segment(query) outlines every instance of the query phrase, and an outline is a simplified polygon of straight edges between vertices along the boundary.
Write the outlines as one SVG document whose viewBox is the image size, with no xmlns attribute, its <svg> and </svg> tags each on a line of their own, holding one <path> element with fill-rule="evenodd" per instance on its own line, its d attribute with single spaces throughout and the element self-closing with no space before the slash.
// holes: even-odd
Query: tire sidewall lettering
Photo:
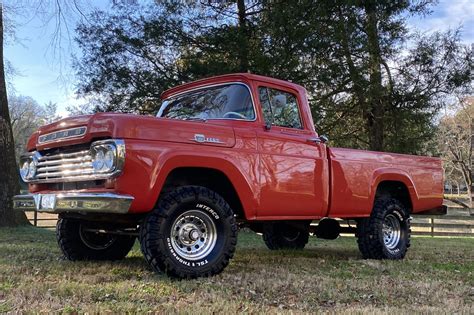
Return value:
<svg viewBox="0 0 474 315">
<path fill-rule="evenodd" d="M 388 212 L 387 215 L 390 214 L 394 214 L 392 215 L 396 216 L 400 223 L 401 234 L 400 239 L 398 243 L 396 248 L 392 249 L 387 248 L 384 244 L 384 246 L 385 250 L 391 255 L 397 255 L 402 251 L 400 250 L 406 246 L 406 241 L 403 236 L 405 234 L 404 230 L 405 220 L 403 214 L 397 209 L 392 209 L 394 210 Z"/>
<path fill-rule="evenodd" d="M 220 218 L 219 214 L 212 208 L 210 206 L 202 204 L 203 203 L 197 203 L 195 206 L 196 209 L 203 210 L 209 213 L 215 220 L 219 220 Z"/>
<path fill-rule="evenodd" d="M 402 214 L 399 212 L 401 211 L 395 210 L 392 213 L 399 219 L 400 223 L 403 223 L 404 222 L 404 218 Z"/>
<path fill-rule="evenodd" d="M 183 258 L 177 253 L 176 253 L 171 244 L 171 239 L 168 237 L 166 241 L 166 244 L 171 255 L 176 261 L 188 267 L 200 267 L 205 265 L 209 263 L 208 259 L 203 259 L 199 261 L 190 261 Z"/>
</svg>

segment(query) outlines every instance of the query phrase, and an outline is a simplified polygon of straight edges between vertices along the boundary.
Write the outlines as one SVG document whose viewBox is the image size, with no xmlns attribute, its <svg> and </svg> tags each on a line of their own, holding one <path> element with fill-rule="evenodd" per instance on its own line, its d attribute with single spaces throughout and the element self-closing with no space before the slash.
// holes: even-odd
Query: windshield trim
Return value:
<svg viewBox="0 0 474 315">
<path fill-rule="evenodd" d="M 221 86 L 228 85 L 242 85 L 246 87 L 249 92 L 251 99 L 252 106 L 254 113 L 254 119 L 230 118 L 210 118 L 205 120 L 233 120 L 253 122 L 257 121 L 258 112 L 257 112 L 255 103 L 254 96 L 250 88 L 246 83 L 242 82 L 234 81 L 226 82 L 206 85 L 200 86 L 180 92 L 172 95 L 163 100 L 163 102 L 165 101 L 184 94 L 201 90 L 208 88 Z M 158 117 L 159 110 L 156 116 L 158 118 L 172 119 L 174 118 Z"/>
</svg>

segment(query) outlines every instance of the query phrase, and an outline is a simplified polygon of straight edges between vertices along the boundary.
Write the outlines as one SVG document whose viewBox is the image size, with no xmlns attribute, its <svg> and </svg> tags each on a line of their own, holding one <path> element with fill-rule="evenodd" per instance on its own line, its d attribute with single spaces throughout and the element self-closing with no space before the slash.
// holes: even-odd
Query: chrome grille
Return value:
<svg viewBox="0 0 474 315">
<path fill-rule="evenodd" d="M 89 150 L 83 150 L 77 152 L 67 153 L 51 154 L 38 157 L 37 169 L 35 178 L 40 181 L 45 180 L 50 181 L 60 181 L 70 179 L 79 179 L 78 177 L 90 175 L 94 175 L 94 170 L 92 166 L 92 157 Z"/>
<path fill-rule="evenodd" d="M 114 178 L 121 174 L 125 163 L 125 142 L 121 139 L 108 139 L 91 142 L 89 149 L 85 144 L 74 147 L 62 148 L 40 152 L 34 151 L 20 157 L 20 174 L 23 180 L 27 183 L 51 183 L 82 182 L 104 180 Z M 110 162 L 110 157 L 108 166 L 104 163 L 105 151 L 113 153 L 112 165 Z M 97 158 L 98 151 L 102 153 L 102 158 Z"/>
</svg>

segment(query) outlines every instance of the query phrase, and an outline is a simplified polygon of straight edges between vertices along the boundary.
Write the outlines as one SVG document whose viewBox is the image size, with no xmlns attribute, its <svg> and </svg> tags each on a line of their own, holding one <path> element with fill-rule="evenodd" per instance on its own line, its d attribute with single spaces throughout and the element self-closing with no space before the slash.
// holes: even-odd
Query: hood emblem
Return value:
<svg viewBox="0 0 474 315">
<path fill-rule="evenodd" d="M 86 132 L 87 131 L 87 127 L 79 127 L 77 128 L 73 128 L 54 132 L 39 136 L 38 140 L 38 144 L 41 144 L 61 139 L 71 138 L 83 136 Z"/>
<path fill-rule="evenodd" d="M 205 135 L 201 134 L 195 134 L 193 139 L 192 140 L 197 142 L 200 143 L 208 143 L 225 144 L 219 138 L 207 137 Z"/>
</svg>

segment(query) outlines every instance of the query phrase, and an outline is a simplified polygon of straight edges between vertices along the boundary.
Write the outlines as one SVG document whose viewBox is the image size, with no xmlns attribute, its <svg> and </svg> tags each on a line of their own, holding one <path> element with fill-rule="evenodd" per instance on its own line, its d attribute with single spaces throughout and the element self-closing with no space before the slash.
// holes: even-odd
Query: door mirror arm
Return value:
<svg viewBox="0 0 474 315">
<path fill-rule="evenodd" d="M 326 135 L 322 135 L 318 137 L 320 138 L 318 139 L 320 139 L 322 143 L 325 143 L 329 141 L 329 139 Z"/>
<path fill-rule="evenodd" d="M 265 121 L 265 130 L 268 131 L 270 130 L 272 126 L 272 122 L 271 121 L 267 121 L 266 123 Z"/>
<path fill-rule="evenodd" d="M 315 143 L 320 144 L 318 143 L 323 143 L 323 144 L 329 141 L 328 137 L 324 135 L 322 135 L 316 138 L 311 138 L 307 140 L 308 142 Z"/>
</svg>

